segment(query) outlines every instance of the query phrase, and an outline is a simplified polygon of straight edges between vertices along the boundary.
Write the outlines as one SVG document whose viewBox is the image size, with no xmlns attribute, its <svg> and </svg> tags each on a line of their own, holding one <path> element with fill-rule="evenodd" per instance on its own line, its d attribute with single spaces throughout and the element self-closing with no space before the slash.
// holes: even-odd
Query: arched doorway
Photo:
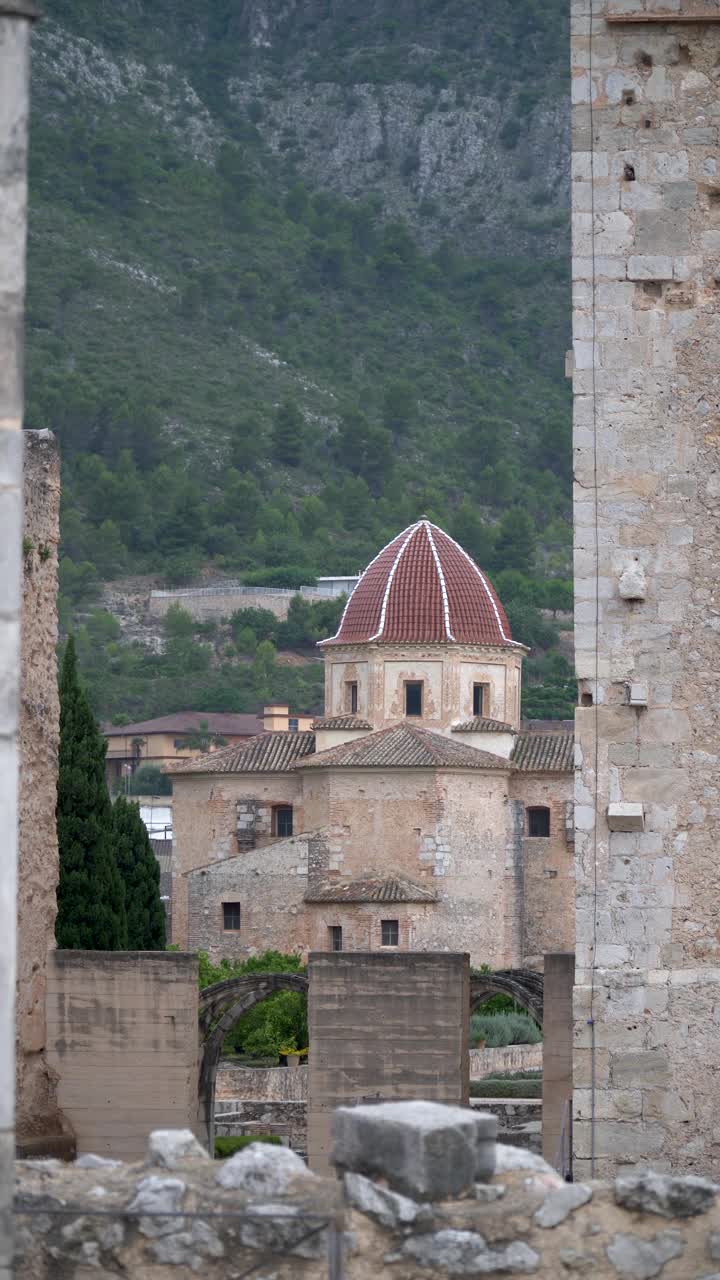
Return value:
<svg viewBox="0 0 720 1280">
<path fill-rule="evenodd" d="M 225 980 L 208 987 L 200 993 L 199 1006 L 200 1059 L 198 1090 L 198 1124 L 204 1127 L 208 1149 L 212 1155 L 214 1149 L 214 1117 L 216 1073 L 225 1037 L 240 1017 L 269 996 L 282 989 L 307 994 L 309 981 L 305 975 L 290 972 L 266 973 L 255 973 Z"/>
<path fill-rule="evenodd" d="M 537 971 L 517 969 L 476 974 L 471 974 L 470 983 L 470 1007 L 472 1013 L 486 1000 L 494 995 L 501 994 L 509 996 L 525 1009 L 542 1028 L 544 1007 L 544 983 L 543 974 Z"/>
</svg>

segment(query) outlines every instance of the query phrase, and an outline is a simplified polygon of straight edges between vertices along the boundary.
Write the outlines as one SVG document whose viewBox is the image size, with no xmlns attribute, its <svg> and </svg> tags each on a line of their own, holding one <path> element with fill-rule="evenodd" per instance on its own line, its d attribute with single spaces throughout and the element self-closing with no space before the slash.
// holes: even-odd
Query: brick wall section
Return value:
<svg viewBox="0 0 720 1280">
<path fill-rule="evenodd" d="M 317 1048 L 310 1056 L 308 1090 L 308 1156 L 311 1167 L 321 1173 L 329 1169 L 331 1115 L 334 1107 L 363 1099 L 422 1098 L 455 1103 L 468 1101 L 469 960 L 467 955 L 416 952 L 387 954 L 312 954 L 309 969 L 309 1042 Z"/>
<path fill-rule="evenodd" d="M 47 1054 L 49 1063 L 59 1076 L 58 1101 L 76 1135 L 78 1151 L 131 1160 L 139 1158 L 145 1150 L 149 1133 L 156 1128 L 194 1128 L 197 1111 L 198 1065 L 198 996 L 196 956 L 179 953 L 54 951 L 49 958 L 47 998 Z"/>
<path fill-rule="evenodd" d="M 593 1115 L 598 1176 L 627 1164 L 720 1174 L 716 1090 L 710 1066 L 718 1060 L 720 980 L 717 906 L 720 890 L 717 739 L 720 678 L 717 607 L 720 483 L 718 265 L 720 258 L 717 67 L 720 60 L 720 26 L 717 21 L 682 23 L 682 15 L 708 11 L 693 0 L 643 5 L 645 22 L 634 24 L 625 0 L 610 6 L 624 21 L 611 25 L 587 0 L 572 0 L 575 473 L 575 644 L 580 690 L 595 701 L 576 712 L 581 763 L 576 804 L 577 952 L 575 1087 L 576 1177 L 588 1173 Z M 608 803 L 642 803 L 644 830 L 608 831 Z M 629 681 L 647 685 L 647 710 L 624 705 Z M 590 1091 L 593 1060 L 597 1092 Z"/>
<path fill-rule="evenodd" d="M 56 660 L 59 520 L 60 516 L 60 461 L 54 437 L 48 431 L 25 432 L 24 493 L 24 534 L 20 720 L 19 733 L 21 762 L 18 885 L 17 1010 L 17 1133 L 19 1138 L 62 1132 L 62 1122 L 57 1105 L 55 1081 L 45 1062 L 45 1003 L 47 952 L 54 947 L 57 883 L 59 871 L 55 810 L 56 804 L 59 737 L 59 703 Z"/>
</svg>

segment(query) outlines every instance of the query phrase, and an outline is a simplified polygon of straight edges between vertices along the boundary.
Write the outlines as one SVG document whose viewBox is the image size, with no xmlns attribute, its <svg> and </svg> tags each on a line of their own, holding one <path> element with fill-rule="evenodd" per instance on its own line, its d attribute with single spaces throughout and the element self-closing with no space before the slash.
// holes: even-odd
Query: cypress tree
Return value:
<svg viewBox="0 0 720 1280">
<path fill-rule="evenodd" d="M 57 898 L 56 940 L 61 949 L 123 950 L 128 946 L 124 888 L 113 851 L 112 808 L 105 778 L 104 764 L 106 745 L 99 731 L 87 697 L 78 680 L 75 645 L 70 637 L 63 660 L 60 684 L 60 737 L 57 818 L 60 870 Z"/>
<path fill-rule="evenodd" d="M 166 942 L 165 929 L 165 914 L 160 896 L 160 874 L 158 862 L 153 852 L 145 825 L 141 818 L 138 805 L 119 796 L 114 805 L 112 817 L 116 860 L 124 883 L 126 904 L 128 948 L 132 950 L 164 950 Z"/>
</svg>

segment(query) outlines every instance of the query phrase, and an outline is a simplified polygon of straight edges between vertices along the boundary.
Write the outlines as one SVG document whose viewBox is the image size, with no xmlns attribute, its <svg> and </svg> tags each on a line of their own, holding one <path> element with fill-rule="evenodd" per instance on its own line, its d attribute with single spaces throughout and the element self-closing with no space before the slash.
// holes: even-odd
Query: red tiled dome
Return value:
<svg viewBox="0 0 720 1280">
<path fill-rule="evenodd" d="M 502 646 L 515 645 L 504 610 L 490 582 L 466 552 L 450 537 L 425 518 L 402 532 L 382 550 L 366 569 L 349 598 L 337 634 L 320 644 L 352 644 L 373 641 L 393 643 L 453 642 Z"/>
</svg>

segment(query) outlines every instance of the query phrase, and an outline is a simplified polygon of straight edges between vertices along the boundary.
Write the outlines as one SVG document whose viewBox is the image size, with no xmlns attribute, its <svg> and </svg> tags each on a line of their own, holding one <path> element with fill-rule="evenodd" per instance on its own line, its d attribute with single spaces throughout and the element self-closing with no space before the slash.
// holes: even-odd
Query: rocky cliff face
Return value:
<svg viewBox="0 0 720 1280">
<path fill-rule="evenodd" d="M 567 245 L 569 110 L 564 88 L 565 6 L 557 1 L 515 0 L 510 15 L 494 0 L 420 2 L 416 0 L 284 0 L 215 1 L 206 14 L 183 0 L 117 4 L 113 15 L 88 2 L 84 16 L 67 0 L 50 0 L 48 21 L 38 28 L 35 50 L 35 102 L 43 107 L 119 103 L 123 112 L 161 118 L 195 155 L 211 163 L 222 138 L 238 139 L 251 121 L 267 144 L 313 187 L 322 186 L 352 198 L 375 196 L 388 216 L 408 219 L 427 246 L 450 237 L 469 251 L 497 256 L 518 252 L 555 256 Z"/>
</svg>

